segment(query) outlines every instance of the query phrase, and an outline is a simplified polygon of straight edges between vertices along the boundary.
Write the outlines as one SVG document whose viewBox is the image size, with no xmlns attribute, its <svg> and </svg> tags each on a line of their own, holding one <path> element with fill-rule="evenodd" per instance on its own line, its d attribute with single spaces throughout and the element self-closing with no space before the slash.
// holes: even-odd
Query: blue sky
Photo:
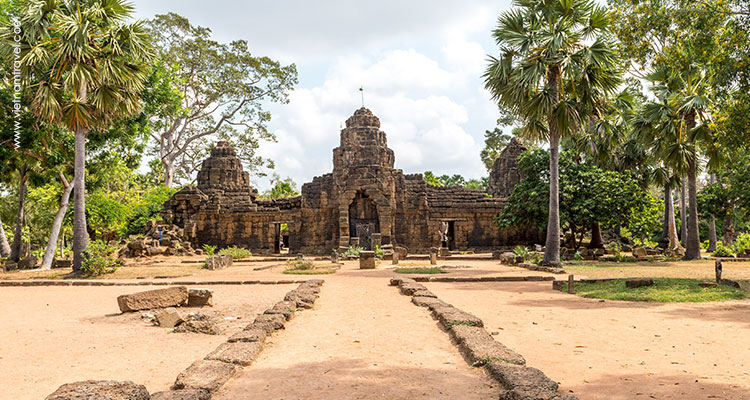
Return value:
<svg viewBox="0 0 750 400">
<path fill-rule="evenodd" d="M 270 127 L 277 135 L 278 143 L 264 143 L 259 151 L 276 162 L 276 172 L 282 177 L 291 177 L 300 185 L 318 175 L 330 172 L 332 165 L 332 149 L 338 145 L 340 126 L 361 104 L 359 87 L 364 86 L 365 103 L 381 120 L 381 129 L 387 133 L 389 145 L 396 153 L 396 167 L 410 173 L 431 170 L 438 174 L 461 174 L 468 178 L 476 178 L 486 174 L 479 157 L 485 130 L 494 128 L 499 113 L 483 87 L 481 75 L 486 65 L 486 56 L 497 51 L 490 34 L 500 13 L 509 7 L 510 0 L 493 1 L 477 0 L 425 0 L 362 2 L 337 0 L 333 1 L 250 1 L 136 0 L 137 17 L 143 19 L 160 13 L 175 12 L 188 18 L 191 23 L 212 28 L 214 39 L 224 42 L 239 39 L 247 40 L 255 55 L 266 55 L 286 63 L 296 63 L 299 74 L 299 84 L 291 95 L 289 104 L 270 106 L 273 117 Z M 267 179 L 255 178 L 254 182 L 261 191 L 268 187 Z"/>
</svg>

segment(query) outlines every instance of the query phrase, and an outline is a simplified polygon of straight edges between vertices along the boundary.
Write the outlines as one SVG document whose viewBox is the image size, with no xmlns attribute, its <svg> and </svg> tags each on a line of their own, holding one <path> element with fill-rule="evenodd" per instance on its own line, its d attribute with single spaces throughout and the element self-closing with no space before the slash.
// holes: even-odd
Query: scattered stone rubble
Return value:
<svg viewBox="0 0 750 400">
<path fill-rule="evenodd" d="M 145 236 L 131 236 L 127 242 L 122 246 L 118 252 L 118 257 L 123 258 L 128 258 L 149 257 L 161 255 L 166 256 L 191 256 L 204 254 L 201 249 L 193 249 L 190 242 L 184 240 L 184 230 L 178 226 L 173 224 L 158 223 L 155 221 L 149 221 L 146 226 Z"/>
<path fill-rule="evenodd" d="M 574 396 L 557 393 L 558 384 L 550 379 L 540 370 L 526 366 L 526 360 L 519 354 L 498 342 L 484 329 L 482 320 L 439 299 L 425 287 L 412 279 L 395 277 L 390 280 L 391 285 L 399 287 L 401 293 L 412 297 L 412 301 L 415 305 L 428 308 L 434 316 L 447 331 L 463 356 L 471 366 L 484 367 L 489 376 L 499 383 L 503 391 L 499 399 L 508 400 L 575 400 Z"/>
<path fill-rule="evenodd" d="M 45 399 L 48 400 L 206 400 L 237 372 L 240 367 L 251 365 L 263 348 L 266 337 L 279 329 L 283 329 L 287 321 L 293 318 L 294 312 L 299 309 L 312 307 L 318 296 L 323 280 L 314 279 L 303 282 L 295 289 L 287 293 L 284 299 L 257 316 L 254 321 L 242 330 L 229 337 L 227 341 L 221 344 L 204 358 L 196 361 L 178 375 L 171 389 L 149 395 L 145 387 L 132 382 L 100 381 L 83 381 L 63 385 Z M 198 313 L 191 313 L 185 322 L 177 326 L 176 331 L 192 321 L 200 321 L 203 317 Z M 164 295 L 142 294 L 136 297 L 139 302 L 148 297 L 163 299 Z M 207 289 L 195 289 L 192 293 L 201 298 L 205 298 Z M 156 316 L 171 314 L 173 309 L 166 309 Z"/>
</svg>

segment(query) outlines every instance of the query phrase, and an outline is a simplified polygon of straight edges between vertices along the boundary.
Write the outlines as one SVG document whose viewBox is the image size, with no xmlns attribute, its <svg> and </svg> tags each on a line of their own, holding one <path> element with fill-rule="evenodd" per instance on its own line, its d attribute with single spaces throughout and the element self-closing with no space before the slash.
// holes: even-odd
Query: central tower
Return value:
<svg viewBox="0 0 750 400">
<path fill-rule="evenodd" d="M 340 133 L 340 146 L 333 150 L 333 198 L 337 205 L 339 232 L 339 248 L 347 247 L 353 242 L 367 249 L 371 249 L 378 245 L 386 245 L 391 243 L 395 204 L 394 195 L 395 190 L 394 169 L 394 153 L 387 145 L 386 133 L 380 130 L 380 120 L 368 109 L 364 107 L 357 110 L 346 122 L 346 126 Z"/>
</svg>

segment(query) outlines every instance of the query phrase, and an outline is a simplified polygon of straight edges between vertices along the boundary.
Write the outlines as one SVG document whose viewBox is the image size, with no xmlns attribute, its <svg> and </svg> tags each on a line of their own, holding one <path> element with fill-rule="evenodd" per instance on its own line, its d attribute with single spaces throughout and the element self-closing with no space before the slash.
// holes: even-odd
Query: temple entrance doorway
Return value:
<svg viewBox="0 0 750 400">
<path fill-rule="evenodd" d="M 367 250 L 372 250 L 372 234 L 380 232 L 378 215 L 376 203 L 363 191 L 359 191 L 352 202 L 349 207 L 349 221 L 350 237 L 359 237 L 359 246 Z"/>
<path fill-rule="evenodd" d="M 287 222 L 272 222 L 273 228 L 273 253 L 275 254 L 288 253 L 289 245 L 289 230 Z"/>
</svg>

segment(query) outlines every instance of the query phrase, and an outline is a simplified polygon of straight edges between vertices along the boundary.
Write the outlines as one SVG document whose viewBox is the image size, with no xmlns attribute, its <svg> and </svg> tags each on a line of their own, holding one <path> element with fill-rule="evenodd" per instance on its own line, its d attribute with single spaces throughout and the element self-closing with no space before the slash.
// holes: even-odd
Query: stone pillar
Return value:
<svg viewBox="0 0 750 400">
<path fill-rule="evenodd" d="M 360 269 L 375 269 L 375 255 L 374 251 L 361 251 L 359 254 L 359 261 Z"/>
<path fill-rule="evenodd" d="M 373 233 L 371 236 L 371 244 L 373 249 L 377 248 L 376 247 L 376 246 L 381 247 L 382 245 L 382 237 L 380 233 Z"/>
<path fill-rule="evenodd" d="M 399 262 L 400 253 L 398 251 L 394 251 L 392 255 L 392 263 L 393 265 L 397 265 Z"/>
<path fill-rule="evenodd" d="M 351 237 L 350 240 L 350 246 L 354 247 L 358 247 L 359 245 L 359 237 Z"/>
<path fill-rule="evenodd" d="M 436 247 L 431 247 L 430 250 L 430 264 L 432 265 L 436 265 L 437 263 L 437 258 L 439 249 Z"/>
</svg>

